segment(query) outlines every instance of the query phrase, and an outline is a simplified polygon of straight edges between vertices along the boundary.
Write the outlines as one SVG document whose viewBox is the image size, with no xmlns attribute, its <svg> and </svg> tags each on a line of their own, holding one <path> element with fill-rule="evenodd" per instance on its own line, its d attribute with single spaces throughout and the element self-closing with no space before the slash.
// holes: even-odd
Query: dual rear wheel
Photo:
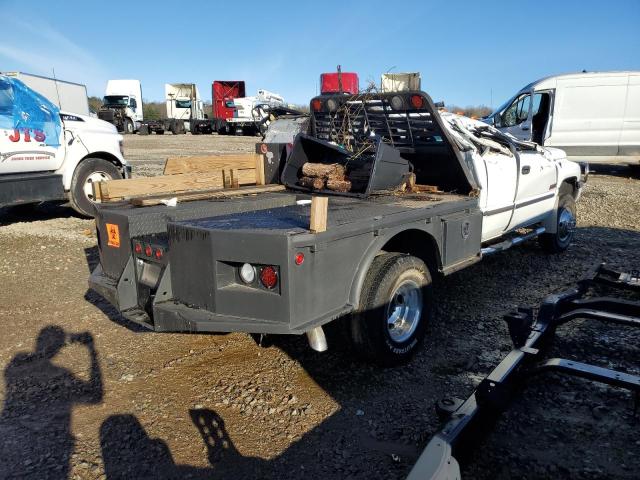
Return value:
<svg viewBox="0 0 640 480">
<path fill-rule="evenodd" d="M 350 338 L 356 350 L 364 359 L 386 366 L 405 364 L 422 344 L 432 313 L 433 300 L 432 279 L 429 270 L 423 261 L 414 256 L 398 253 L 383 253 L 375 258 L 367 274 L 363 287 L 359 311 L 350 317 L 349 326 Z"/>
</svg>

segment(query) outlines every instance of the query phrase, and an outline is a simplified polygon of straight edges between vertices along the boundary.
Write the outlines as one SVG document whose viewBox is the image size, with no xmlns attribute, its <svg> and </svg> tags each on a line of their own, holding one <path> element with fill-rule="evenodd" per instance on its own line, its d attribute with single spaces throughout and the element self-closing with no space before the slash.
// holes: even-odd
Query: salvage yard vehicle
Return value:
<svg viewBox="0 0 640 480">
<path fill-rule="evenodd" d="M 92 186 L 94 182 L 120 178 L 128 174 L 127 163 L 123 157 L 122 136 L 118 134 L 114 126 L 106 122 L 87 116 L 62 112 L 52 103 L 17 79 L 0 75 L 0 207 L 57 200 L 68 200 L 73 208 L 82 215 L 92 216 L 94 200 Z"/>
<path fill-rule="evenodd" d="M 117 130 L 126 134 L 132 134 L 138 131 L 144 119 L 142 94 L 140 81 L 132 79 L 123 79 L 119 80 L 108 80 L 102 106 L 97 113 L 99 118 L 116 126 Z"/>
<path fill-rule="evenodd" d="M 538 236 L 542 248 L 553 253 L 565 251 L 572 240 L 576 218 L 576 206 L 583 187 L 579 165 L 567 160 L 563 151 L 517 140 L 486 124 L 452 114 L 439 113 L 427 94 L 418 90 L 398 93 L 328 94 L 312 98 L 309 133 L 300 132 L 282 163 L 280 181 L 287 190 L 224 200 L 194 202 L 136 208 L 127 203 L 100 205 L 97 214 L 100 263 L 89 279 L 89 286 L 117 307 L 126 318 L 159 332 L 247 332 L 261 334 L 307 334 L 311 347 L 319 351 L 327 349 L 323 326 L 337 319 L 346 327 L 355 348 L 364 358 L 387 366 L 406 362 L 422 343 L 435 301 L 431 284 L 437 274 L 447 275 L 480 261 L 484 257 Z M 340 178 L 313 176 L 313 171 L 339 172 Z M 329 199 L 324 211 L 322 198 Z"/>
<path fill-rule="evenodd" d="M 540 145 L 556 147 L 564 150 L 570 160 L 597 163 L 626 164 L 640 167 L 640 71 L 625 72 L 587 72 L 547 77 L 527 85 L 484 120 L 497 128 L 522 140 L 530 140 Z"/>
<path fill-rule="evenodd" d="M 0 72 L 1 75 L 18 79 L 30 88 L 42 95 L 61 110 L 70 113 L 82 115 L 90 115 L 90 110 L 88 102 L 87 90 L 85 85 L 54 78 L 22 72 Z"/>
</svg>

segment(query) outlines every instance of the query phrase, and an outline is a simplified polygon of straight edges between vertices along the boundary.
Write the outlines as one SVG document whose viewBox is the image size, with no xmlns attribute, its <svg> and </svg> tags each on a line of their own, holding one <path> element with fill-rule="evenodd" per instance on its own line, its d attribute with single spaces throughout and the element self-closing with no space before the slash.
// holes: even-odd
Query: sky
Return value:
<svg viewBox="0 0 640 480">
<path fill-rule="evenodd" d="M 0 0 L 0 71 L 19 71 L 50 76 L 87 85 L 88 95 L 103 97 L 107 79 L 133 78 L 141 80 L 144 100 L 163 101 L 165 83 L 196 83 L 203 99 L 210 102 L 212 80 L 246 80 L 248 95 L 262 88 L 283 95 L 289 103 L 306 104 L 318 91 L 320 73 L 335 71 L 337 65 L 359 74 L 361 89 L 371 82 L 379 83 L 382 72 L 421 72 L 423 89 L 435 100 L 458 106 L 485 105 L 496 107 L 528 83 L 546 76 L 577 71 L 640 70 L 640 0 L 579 1 L 563 0 L 524 2 L 502 0 L 444 1 L 348 1 L 244 1 L 240 2 L 196 1 L 68 1 L 60 2 L 31 0 L 27 3 Z"/>
</svg>

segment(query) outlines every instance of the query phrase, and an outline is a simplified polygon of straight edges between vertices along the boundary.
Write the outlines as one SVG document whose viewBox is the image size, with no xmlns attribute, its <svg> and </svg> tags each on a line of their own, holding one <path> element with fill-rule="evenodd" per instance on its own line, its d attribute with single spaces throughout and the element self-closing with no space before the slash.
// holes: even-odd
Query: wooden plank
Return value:
<svg viewBox="0 0 640 480">
<path fill-rule="evenodd" d="M 234 197 L 244 195 L 253 195 L 262 193 L 282 191 L 286 190 L 286 186 L 275 184 L 252 187 L 241 187 L 233 190 L 225 189 L 205 190 L 198 192 L 186 192 L 174 195 L 178 202 Z M 131 199 L 130 203 L 135 206 L 146 206 L 159 205 L 165 197 L 140 197 Z"/>
<path fill-rule="evenodd" d="M 310 231 L 314 233 L 326 232 L 328 207 L 328 197 L 317 197 L 312 197 L 310 223 Z"/>
<path fill-rule="evenodd" d="M 151 177 L 142 177 L 130 179 L 112 180 L 101 183 L 96 191 L 101 194 L 100 201 L 112 201 L 127 198 L 161 194 L 171 195 L 179 192 L 218 188 L 224 187 L 222 170 L 209 173 L 197 173 L 166 175 Z M 255 168 L 246 169 L 238 169 L 236 174 L 239 185 L 255 185 Z"/>
<path fill-rule="evenodd" d="M 264 155 L 260 154 L 257 154 L 255 159 L 256 181 L 256 185 L 265 185 L 266 181 L 265 176 L 265 167 L 264 163 L 265 159 Z"/>
<path fill-rule="evenodd" d="M 215 170 L 233 168 L 256 168 L 258 158 L 262 159 L 262 155 L 253 153 L 248 154 L 233 154 L 180 157 L 169 157 L 166 161 L 163 174 L 168 175 L 191 173 L 203 173 L 210 172 Z"/>
</svg>

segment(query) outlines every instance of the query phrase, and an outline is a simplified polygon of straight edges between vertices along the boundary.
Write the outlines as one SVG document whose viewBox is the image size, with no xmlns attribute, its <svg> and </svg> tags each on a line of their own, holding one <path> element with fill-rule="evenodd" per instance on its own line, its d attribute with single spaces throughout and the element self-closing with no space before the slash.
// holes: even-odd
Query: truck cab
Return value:
<svg viewBox="0 0 640 480">
<path fill-rule="evenodd" d="M 69 200 L 72 207 L 82 215 L 92 216 L 94 199 L 92 184 L 97 181 L 121 178 L 127 174 L 128 168 L 122 151 L 122 136 L 118 134 L 114 126 L 106 122 L 88 116 L 62 112 L 44 97 L 28 87 L 19 80 L 0 76 L 0 206 L 14 205 L 56 200 Z"/>
<path fill-rule="evenodd" d="M 103 98 L 103 104 L 98 113 L 98 117 L 116 126 L 117 130 L 126 134 L 132 134 L 139 130 L 140 124 L 144 120 L 141 87 L 139 80 L 109 80 L 107 84 L 105 96 Z"/>
</svg>

